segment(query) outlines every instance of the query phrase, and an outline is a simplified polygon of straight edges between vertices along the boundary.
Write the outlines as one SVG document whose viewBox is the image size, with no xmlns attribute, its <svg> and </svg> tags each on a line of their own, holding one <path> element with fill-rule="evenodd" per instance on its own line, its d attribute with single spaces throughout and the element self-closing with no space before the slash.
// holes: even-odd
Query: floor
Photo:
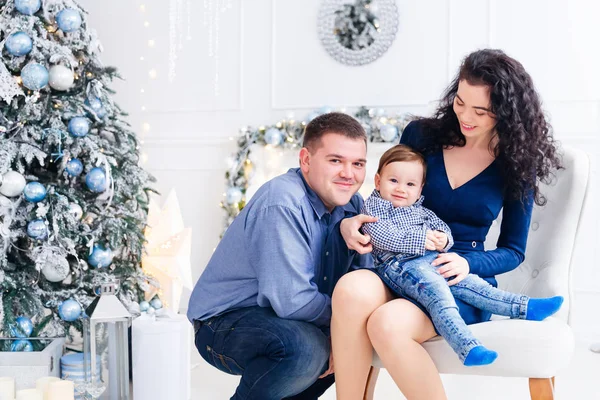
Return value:
<svg viewBox="0 0 600 400">
<path fill-rule="evenodd" d="M 600 400 L 600 354 L 591 352 L 589 348 L 593 341 L 597 341 L 598 337 L 578 337 L 575 354 L 571 364 L 567 369 L 556 377 L 556 400 Z M 449 400 L 484 400 L 529 399 L 527 379 L 481 377 L 469 376 L 445 375 L 443 380 Z M 214 400 L 229 399 L 240 377 L 230 376 L 211 367 L 201 359 L 197 352 L 193 351 L 192 356 L 191 387 L 192 400 Z M 375 399 L 405 399 L 396 387 L 389 375 L 382 369 L 376 388 Z M 331 387 L 320 399 L 325 400 L 335 400 L 335 388 Z"/>
</svg>

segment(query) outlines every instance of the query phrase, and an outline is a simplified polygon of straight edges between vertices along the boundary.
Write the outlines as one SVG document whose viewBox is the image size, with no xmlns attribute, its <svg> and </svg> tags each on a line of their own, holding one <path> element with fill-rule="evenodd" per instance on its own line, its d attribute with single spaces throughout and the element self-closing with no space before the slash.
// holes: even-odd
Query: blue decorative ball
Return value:
<svg viewBox="0 0 600 400">
<path fill-rule="evenodd" d="M 155 298 L 150 301 L 150 306 L 151 306 L 155 309 L 161 309 L 163 306 L 162 302 L 159 298 Z"/>
<path fill-rule="evenodd" d="M 149 309 L 150 305 L 147 301 L 143 301 L 139 303 L 140 309 L 141 312 L 145 312 Z"/>
<path fill-rule="evenodd" d="M 94 167 L 86 176 L 86 184 L 89 190 L 93 192 L 98 193 L 104 192 L 107 188 L 108 182 L 106 175 L 103 168 L 98 167 Z"/>
<path fill-rule="evenodd" d="M 320 115 L 318 112 L 311 112 L 307 117 L 307 121 L 309 122 L 316 118 Z"/>
<path fill-rule="evenodd" d="M 20 31 L 10 35 L 7 39 L 5 43 L 5 47 L 9 54 L 16 56 L 23 56 L 27 54 L 32 50 L 33 46 L 33 40 L 25 33 Z"/>
<path fill-rule="evenodd" d="M 226 195 L 226 203 L 230 205 L 238 203 L 242 200 L 243 195 L 241 190 L 239 188 L 235 187 L 231 187 L 227 190 Z"/>
<path fill-rule="evenodd" d="M 80 304 L 76 301 L 72 299 L 69 299 L 64 301 L 59 305 L 58 310 L 59 315 L 61 319 L 65 321 L 70 322 L 77 320 L 80 316 L 82 311 Z"/>
<path fill-rule="evenodd" d="M 72 8 L 67 8 L 60 11 L 56 16 L 56 21 L 60 29 L 64 32 L 73 32 L 79 29 L 82 23 L 82 19 L 80 13 Z"/>
<path fill-rule="evenodd" d="M 33 324 L 30 318 L 24 316 L 16 317 L 16 325 L 11 325 L 10 330 L 12 337 L 25 338 L 29 337 L 32 333 L 34 328 Z"/>
<path fill-rule="evenodd" d="M 43 200 L 46 196 L 47 192 L 45 186 L 38 182 L 29 182 L 25 187 L 23 192 L 24 196 L 27 201 L 36 203 Z"/>
<path fill-rule="evenodd" d="M 265 136 L 265 142 L 270 145 L 277 146 L 282 144 L 284 139 L 284 135 L 282 131 L 278 129 L 274 128 L 271 128 L 266 131 Z"/>
<path fill-rule="evenodd" d="M 332 108 L 328 106 L 324 106 L 320 108 L 319 108 L 318 112 L 321 114 L 325 114 L 330 113 L 332 112 Z"/>
<path fill-rule="evenodd" d="M 27 15 L 32 15 L 38 11 L 40 9 L 41 5 L 41 0 L 15 0 L 15 8 L 21 13 Z"/>
<path fill-rule="evenodd" d="M 75 117 L 70 120 L 68 125 L 68 129 L 72 136 L 77 137 L 82 137 L 86 136 L 89 132 L 90 128 L 90 123 L 88 119 L 84 117 Z"/>
<path fill-rule="evenodd" d="M 11 345 L 11 351 L 14 352 L 31 352 L 33 351 L 33 347 L 32 343 L 28 340 L 24 340 L 20 339 L 22 340 L 15 340 Z"/>
<path fill-rule="evenodd" d="M 84 103 L 88 106 L 96 113 L 97 117 L 101 119 L 105 117 L 107 113 L 107 112 L 102 103 L 97 97 L 92 97 L 94 98 L 87 98 Z"/>
<path fill-rule="evenodd" d="M 391 142 L 395 140 L 398 134 L 398 130 L 396 126 L 395 125 L 385 124 L 380 129 L 380 135 L 382 139 L 383 140 L 387 142 Z"/>
<path fill-rule="evenodd" d="M 76 158 L 72 158 L 67 162 L 65 170 L 71 176 L 78 176 L 82 173 L 83 169 L 83 165 L 81 161 L 80 160 Z"/>
<path fill-rule="evenodd" d="M 22 81 L 24 86 L 31 90 L 39 90 L 43 88 L 48 84 L 49 78 L 49 74 L 47 69 L 42 65 L 38 63 L 34 62 L 30 62 L 22 69 L 21 74 Z"/>
<path fill-rule="evenodd" d="M 88 258 L 88 262 L 92 267 L 101 268 L 109 266 L 112 262 L 113 258 L 113 254 L 110 248 L 106 248 L 102 246 L 98 245 L 94 245 L 92 252 Z"/>
<path fill-rule="evenodd" d="M 46 224 L 45 220 L 40 218 L 41 219 L 36 219 L 29 222 L 27 226 L 27 232 L 28 236 L 34 239 L 39 240 L 45 240 L 48 236 L 48 228 Z"/>
</svg>

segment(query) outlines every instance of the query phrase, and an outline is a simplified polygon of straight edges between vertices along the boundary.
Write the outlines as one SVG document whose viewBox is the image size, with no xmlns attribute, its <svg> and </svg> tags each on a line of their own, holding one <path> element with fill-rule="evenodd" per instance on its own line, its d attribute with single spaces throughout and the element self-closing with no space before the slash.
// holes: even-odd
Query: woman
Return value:
<svg viewBox="0 0 600 400">
<path fill-rule="evenodd" d="M 494 276 L 514 269 L 523 261 L 533 203 L 543 205 L 545 201 L 538 188 L 539 182 L 550 180 L 553 170 L 561 168 L 557 150 L 531 79 L 521 64 L 501 51 L 487 49 L 474 52 L 465 58 L 456 77 L 446 91 L 434 116 L 411 122 L 404 131 L 400 142 L 424 153 L 428 164 L 423 205 L 430 209 L 449 225 L 456 243 L 449 253 L 440 254 L 433 264 L 445 278 L 454 277 L 450 284 L 456 284 L 471 272 L 497 286 Z M 336 391 L 339 399 L 361 399 L 371 363 L 372 349 L 376 350 L 393 379 L 405 396 L 411 400 L 424 399 L 428 400 L 447 399 L 434 363 L 420 344 L 436 335 L 432 322 L 422 308 L 403 298 L 396 299 L 372 270 L 364 269 L 349 273 L 340 279 L 333 294 L 332 342 L 336 377 Z M 341 230 L 349 248 L 362 253 L 371 251 L 370 238 L 358 232 L 361 224 L 375 221 L 365 215 L 342 221 Z M 483 246 L 488 230 L 502 208 L 504 215 L 496 250 L 485 251 Z M 457 301 L 461 315 L 468 324 L 486 321 L 490 318 L 489 314 Z"/>
</svg>

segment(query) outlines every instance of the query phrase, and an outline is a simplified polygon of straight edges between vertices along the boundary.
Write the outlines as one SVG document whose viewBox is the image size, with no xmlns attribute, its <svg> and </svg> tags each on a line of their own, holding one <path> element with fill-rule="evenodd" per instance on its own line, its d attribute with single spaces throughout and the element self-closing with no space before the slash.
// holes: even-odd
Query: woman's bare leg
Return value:
<svg viewBox="0 0 600 400">
<path fill-rule="evenodd" d="M 373 312 L 368 321 L 367 329 L 370 340 L 381 359 L 387 370 L 404 395 L 410 400 L 447 400 L 440 376 L 432 360 L 421 344 L 436 335 L 432 322 L 417 306 L 404 299 L 395 299 L 383 305 Z"/>
<path fill-rule="evenodd" d="M 344 275 L 336 284 L 332 299 L 332 305 L 333 313 L 331 323 L 332 348 L 334 359 L 334 367 L 337 399 L 349 400 L 354 399 L 362 399 L 372 359 L 372 346 L 367 333 L 367 321 L 372 312 L 393 298 L 391 294 L 379 277 L 369 270 L 359 270 Z"/>
</svg>

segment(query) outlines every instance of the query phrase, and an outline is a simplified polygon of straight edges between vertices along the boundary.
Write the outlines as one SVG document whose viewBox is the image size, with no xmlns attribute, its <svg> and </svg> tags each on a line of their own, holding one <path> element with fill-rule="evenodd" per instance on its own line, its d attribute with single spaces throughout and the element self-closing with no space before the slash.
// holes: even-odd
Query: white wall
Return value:
<svg viewBox="0 0 600 400">
<path fill-rule="evenodd" d="M 578 301 L 577 332 L 600 335 L 600 315 L 595 311 L 600 303 L 600 269 L 595 261 L 600 255 L 599 215 L 597 207 L 600 185 L 598 170 L 600 134 L 600 49 L 597 44 L 600 33 L 600 3 L 582 0 L 397 0 L 401 22 L 396 39 L 387 53 L 374 63 L 361 67 L 346 67 L 329 57 L 318 40 L 316 26 L 319 1 L 230 0 L 232 8 L 211 18 L 214 25 L 218 21 L 218 69 L 214 57 L 209 57 L 210 19 L 204 5 L 228 2 L 213 0 L 198 1 L 186 0 L 160 1 L 81 0 L 82 5 L 90 11 L 89 22 L 98 32 L 105 49 L 103 59 L 106 64 L 117 66 L 127 81 L 114 84 L 120 105 L 131 113 L 130 122 L 144 138 L 144 150 L 148 156 L 147 167 L 159 180 L 157 188 L 166 194 L 171 187 L 177 189 L 186 223 L 193 228 L 193 251 L 194 281 L 199 276 L 218 241 L 224 213 L 217 207 L 223 194 L 225 159 L 235 148 L 229 136 L 235 136 L 240 126 L 274 123 L 293 111 L 298 118 L 323 105 L 352 108 L 360 105 L 381 106 L 387 110 L 422 114 L 427 113 L 455 72 L 463 56 L 475 49 L 485 47 L 501 48 L 522 62 L 533 77 L 555 129 L 555 135 L 563 144 L 586 149 L 592 161 L 592 181 L 582 239 L 577 252 L 576 290 Z M 176 64 L 177 77 L 169 83 L 169 3 L 179 3 L 187 8 L 181 26 L 185 37 L 189 26 L 191 40 L 184 39 Z M 149 69 L 156 69 L 157 79 L 149 79 Z M 217 72 L 219 83 L 217 96 L 214 82 Z M 149 123 L 149 132 L 143 132 L 142 123 Z M 147 45 L 149 38 L 155 41 L 154 48 Z"/>
</svg>

